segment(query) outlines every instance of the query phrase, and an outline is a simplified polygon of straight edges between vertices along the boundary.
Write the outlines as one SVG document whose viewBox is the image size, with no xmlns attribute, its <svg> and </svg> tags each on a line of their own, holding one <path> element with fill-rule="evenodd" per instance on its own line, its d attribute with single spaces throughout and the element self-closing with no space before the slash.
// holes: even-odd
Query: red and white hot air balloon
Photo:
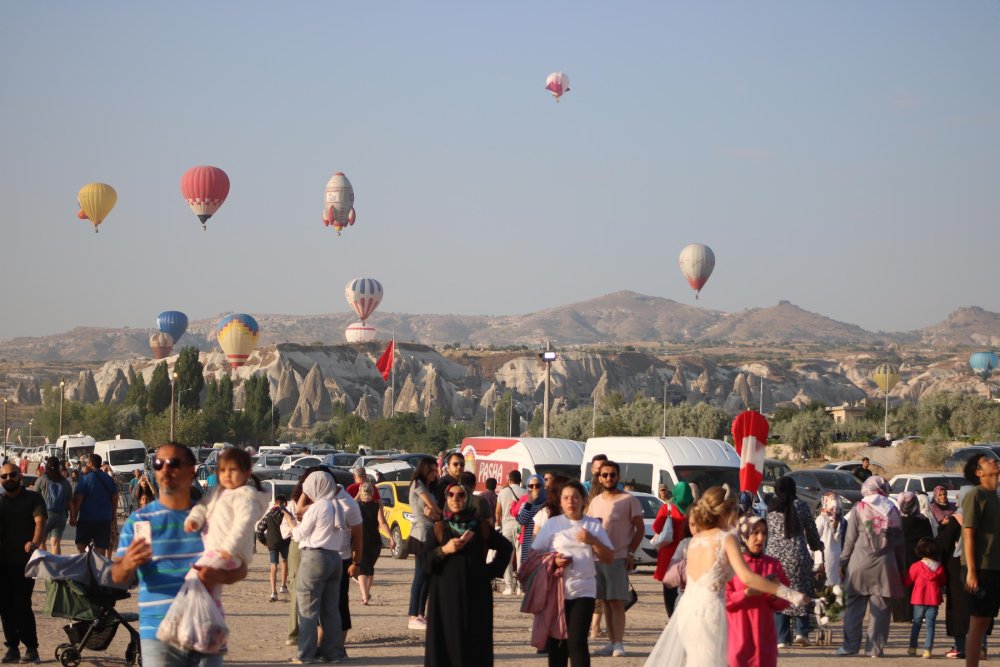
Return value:
<svg viewBox="0 0 1000 667">
<path fill-rule="evenodd" d="M 570 91 L 568 75 L 560 71 L 556 71 L 548 75 L 546 82 L 545 89 L 551 92 L 558 104 L 562 95 Z"/>
<path fill-rule="evenodd" d="M 348 343 L 365 343 L 376 339 L 376 329 L 366 323 L 357 322 L 349 325 L 345 331 L 345 337 Z"/>
<path fill-rule="evenodd" d="M 225 201 L 229 193 L 230 187 L 230 181 L 228 176 L 222 169 L 211 166 L 196 166 L 186 171 L 183 175 L 181 181 L 181 191 L 186 201 L 202 223 L 203 229 L 207 229 L 207 220 L 215 214 Z"/>
<path fill-rule="evenodd" d="M 715 262 L 715 256 L 711 248 L 703 244 L 690 244 L 682 250 L 679 260 L 680 268 L 692 289 L 696 290 L 696 298 L 714 270 Z"/>
<path fill-rule="evenodd" d="M 354 194 L 353 187 L 346 175 L 341 172 L 337 172 L 331 177 L 326 185 L 324 193 L 324 203 L 323 222 L 324 226 L 332 226 L 338 234 L 348 225 L 353 226 L 356 219 L 356 213 L 354 207 Z"/>
<path fill-rule="evenodd" d="M 350 325 L 345 332 L 345 336 L 348 342 L 367 342 L 375 338 L 375 329 L 367 324 L 367 320 L 380 304 L 383 296 L 383 287 L 378 280 L 371 278 L 356 278 L 348 283 L 345 289 L 345 297 L 348 303 L 358 316 L 361 322 Z"/>
</svg>

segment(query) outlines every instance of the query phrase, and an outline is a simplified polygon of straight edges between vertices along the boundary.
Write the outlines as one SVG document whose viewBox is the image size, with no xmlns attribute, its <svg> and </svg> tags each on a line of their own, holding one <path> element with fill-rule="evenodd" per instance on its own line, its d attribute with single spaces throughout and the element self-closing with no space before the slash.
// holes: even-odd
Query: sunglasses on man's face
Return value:
<svg viewBox="0 0 1000 667">
<path fill-rule="evenodd" d="M 0 474 L 0 480 L 15 480 L 19 478 L 19 473 L 11 472 L 12 473 Z"/>
<path fill-rule="evenodd" d="M 157 458 L 153 460 L 153 468 L 156 472 L 162 470 L 165 466 L 173 470 L 179 469 L 184 463 L 182 459 L 174 457 L 176 458 L 163 459 Z"/>
<path fill-rule="evenodd" d="M 459 467 L 464 468 L 464 462 L 456 461 L 454 461 L 449 464 L 452 467 Z"/>
<path fill-rule="evenodd" d="M 618 473 L 610 472 L 612 473 L 601 473 L 598 477 L 605 478 L 616 478 L 618 477 Z"/>
</svg>

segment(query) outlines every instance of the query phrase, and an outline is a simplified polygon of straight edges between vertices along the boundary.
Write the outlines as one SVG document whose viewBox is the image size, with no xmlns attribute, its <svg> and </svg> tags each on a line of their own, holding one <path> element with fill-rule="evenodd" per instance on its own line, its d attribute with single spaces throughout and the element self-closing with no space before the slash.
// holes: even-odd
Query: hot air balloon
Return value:
<svg viewBox="0 0 1000 667">
<path fill-rule="evenodd" d="M 248 358 L 255 348 L 259 335 L 259 326 L 255 319 L 249 315 L 242 313 L 233 313 L 222 319 L 217 327 L 216 334 L 218 342 L 231 366 L 237 368 L 245 364 Z"/>
<path fill-rule="evenodd" d="M 157 327 L 159 331 L 169 334 L 175 343 L 183 336 L 187 329 L 188 325 L 188 318 L 183 312 L 177 311 L 164 311 L 159 314 L 157 318 Z"/>
<path fill-rule="evenodd" d="M 339 236 L 344 228 L 349 225 L 354 226 L 356 215 L 354 207 L 354 191 L 349 179 L 341 172 L 337 172 L 327 182 L 324 193 L 324 205 L 323 220 L 324 226 L 332 226 Z"/>
<path fill-rule="evenodd" d="M 556 71 L 547 76 L 545 89 L 551 92 L 558 104 L 562 95 L 570 91 L 568 75 L 560 71 Z"/>
<path fill-rule="evenodd" d="M 701 290 L 713 272 L 715 264 L 715 257 L 712 249 L 703 244 L 690 244 L 683 249 L 679 258 L 680 268 L 692 289 L 696 290 L 696 299 L 698 299 Z"/>
<path fill-rule="evenodd" d="M 887 393 L 900 381 L 900 377 L 898 373 L 898 367 L 891 364 L 886 363 L 878 366 L 873 372 L 871 376 L 873 380 L 882 392 Z"/>
<path fill-rule="evenodd" d="M 96 234 L 98 231 L 98 227 L 115 206 L 117 199 L 117 193 L 112 186 L 102 183 L 90 183 L 81 188 L 78 194 L 78 202 L 81 210 L 78 216 L 82 213 L 84 217 L 81 219 L 89 219 L 92 223 Z"/>
<path fill-rule="evenodd" d="M 365 343 L 376 339 L 376 328 L 361 322 L 351 324 L 346 330 L 345 333 L 346 340 L 351 343 Z"/>
<path fill-rule="evenodd" d="M 164 359 L 170 355 L 175 341 L 171 335 L 162 331 L 156 331 L 149 337 L 149 343 L 154 359 Z"/>
<path fill-rule="evenodd" d="M 230 187 L 230 180 L 226 173 L 220 168 L 209 166 L 199 166 L 188 169 L 183 175 L 181 181 L 181 190 L 182 194 L 191 208 L 203 225 L 203 229 L 207 229 L 207 220 L 215 214 L 225 201 L 229 193 Z"/>
<path fill-rule="evenodd" d="M 372 278 L 356 278 L 348 283 L 345 289 L 345 297 L 348 303 L 357 314 L 363 325 L 367 319 L 376 309 L 383 298 L 383 288 L 380 282 Z"/>
<path fill-rule="evenodd" d="M 997 354 L 991 351 L 973 353 L 970 357 L 969 364 L 973 371 L 985 381 L 986 381 L 993 372 L 1000 364 Z"/>
</svg>

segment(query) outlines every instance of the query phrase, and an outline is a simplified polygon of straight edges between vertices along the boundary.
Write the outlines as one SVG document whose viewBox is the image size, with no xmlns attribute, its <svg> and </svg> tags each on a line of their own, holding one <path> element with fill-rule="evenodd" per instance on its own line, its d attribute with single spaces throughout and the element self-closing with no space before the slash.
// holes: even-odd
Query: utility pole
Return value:
<svg viewBox="0 0 1000 667">
<path fill-rule="evenodd" d="M 550 394 L 551 364 L 556 358 L 556 353 L 551 350 L 551 340 L 546 341 L 546 350 L 539 354 L 540 359 L 545 363 L 546 367 L 543 409 L 543 437 L 547 438 L 549 431 L 549 412 Z"/>
<path fill-rule="evenodd" d="M 174 443 L 175 417 L 175 387 L 178 376 L 177 372 L 173 371 L 170 384 L 171 388 L 170 421 L 169 436 L 169 441 Z"/>
</svg>

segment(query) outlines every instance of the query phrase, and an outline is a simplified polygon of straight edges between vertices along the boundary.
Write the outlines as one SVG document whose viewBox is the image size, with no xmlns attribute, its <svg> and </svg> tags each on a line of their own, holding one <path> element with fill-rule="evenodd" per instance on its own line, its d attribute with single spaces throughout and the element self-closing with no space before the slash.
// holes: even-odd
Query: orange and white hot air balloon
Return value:
<svg viewBox="0 0 1000 667">
<path fill-rule="evenodd" d="M 568 75 L 561 71 L 557 71 L 548 75 L 546 82 L 545 89 L 550 91 L 558 104 L 562 95 L 570 91 Z"/>
<path fill-rule="evenodd" d="M 679 258 L 680 268 L 692 289 L 696 290 L 696 298 L 714 270 L 715 258 L 713 251 L 705 244 L 690 244 L 683 249 Z"/>
</svg>

